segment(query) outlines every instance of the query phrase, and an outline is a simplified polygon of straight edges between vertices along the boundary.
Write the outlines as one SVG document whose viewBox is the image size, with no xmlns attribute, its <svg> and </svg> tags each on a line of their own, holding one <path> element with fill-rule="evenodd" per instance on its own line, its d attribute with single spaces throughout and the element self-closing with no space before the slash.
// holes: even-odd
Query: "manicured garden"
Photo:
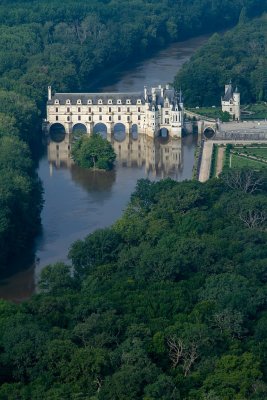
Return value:
<svg viewBox="0 0 267 400">
<path fill-rule="evenodd" d="M 258 120 L 267 119 L 267 106 L 266 102 L 262 102 L 260 103 L 251 104 L 249 105 L 244 107 L 242 111 L 242 120 L 255 120 L 260 119 Z"/>
<path fill-rule="evenodd" d="M 232 146 L 229 153 L 228 157 L 225 157 L 224 166 L 232 168 L 242 168 L 246 167 L 258 170 L 262 169 L 267 167 L 267 145 L 258 145 L 242 146 Z"/>
</svg>

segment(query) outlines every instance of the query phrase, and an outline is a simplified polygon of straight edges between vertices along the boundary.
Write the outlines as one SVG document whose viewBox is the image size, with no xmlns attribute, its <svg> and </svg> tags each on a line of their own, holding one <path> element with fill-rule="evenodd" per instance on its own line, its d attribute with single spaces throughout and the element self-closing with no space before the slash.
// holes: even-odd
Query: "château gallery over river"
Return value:
<svg viewBox="0 0 267 400">
<path fill-rule="evenodd" d="M 141 132 L 134 125 L 143 124 L 145 113 L 151 113 L 150 124 L 154 123 L 152 101 L 147 111 L 144 99 L 144 85 L 148 90 L 152 87 L 172 92 L 165 88 L 173 79 L 178 70 L 207 39 L 207 35 L 171 45 L 145 61 L 130 66 L 125 70 L 116 69 L 112 75 L 91 83 L 91 92 L 106 93 L 117 93 L 114 98 L 104 100 L 112 100 L 113 104 L 95 104 L 96 107 L 126 108 L 126 112 L 121 114 L 121 120 L 119 120 L 119 111 L 112 114 L 105 113 L 100 119 L 89 121 L 89 104 L 77 104 L 77 100 L 85 101 L 75 97 L 75 104 L 67 105 L 65 100 L 73 100 L 64 97 L 64 107 L 84 107 L 88 110 L 87 119 L 87 134 L 91 122 L 98 123 L 107 122 L 113 123 L 113 134 L 110 139 L 117 155 L 115 170 L 107 172 L 90 171 L 79 168 L 71 160 L 68 138 L 70 121 L 72 128 L 83 120 L 78 120 L 67 121 L 67 117 L 73 118 L 72 115 L 64 114 L 64 137 L 62 142 L 62 130 L 56 130 L 57 141 L 50 141 L 47 152 L 40 161 L 38 173 L 43 183 L 45 204 L 42 214 L 42 233 L 37 240 L 35 249 L 36 261 L 33 266 L 16 274 L 2 282 L 0 289 L 0 296 L 17 301 L 27 298 L 34 290 L 41 269 L 46 265 L 61 260 L 66 261 L 69 247 L 75 240 L 83 238 L 96 229 L 109 226 L 120 217 L 128 202 L 138 179 L 146 177 L 153 180 L 169 177 L 178 180 L 191 179 L 197 138 L 191 135 L 181 139 L 173 138 L 180 133 L 182 112 L 178 93 L 176 130 L 170 129 L 171 114 L 163 114 L 163 110 L 171 112 L 170 108 L 161 107 L 161 118 L 167 118 L 162 125 L 162 136 L 166 134 L 165 128 L 171 133 L 168 137 L 155 137 Z M 134 98 L 136 104 L 126 104 L 127 97 L 119 98 L 118 93 L 133 93 L 141 94 Z M 109 134 L 108 128 L 100 129 L 103 125 L 95 127 L 104 136 Z M 57 122 L 55 111 L 53 123 L 62 123 L 59 111 Z M 136 107 L 136 113 L 127 113 L 127 107 Z M 102 120 L 112 116 L 114 121 Z M 119 124 L 116 128 L 115 123 L 123 123 L 125 130 Z M 85 128 L 78 125 L 77 131 Z M 164 88 L 157 87 L 164 82 Z M 123 104 L 117 104 L 117 100 L 121 100 Z M 175 98 L 171 97 L 170 106 Z M 53 104 L 54 109 L 59 105 Z M 126 120 L 130 115 L 131 121 Z M 141 104 L 136 103 L 141 99 Z"/>
</svg>

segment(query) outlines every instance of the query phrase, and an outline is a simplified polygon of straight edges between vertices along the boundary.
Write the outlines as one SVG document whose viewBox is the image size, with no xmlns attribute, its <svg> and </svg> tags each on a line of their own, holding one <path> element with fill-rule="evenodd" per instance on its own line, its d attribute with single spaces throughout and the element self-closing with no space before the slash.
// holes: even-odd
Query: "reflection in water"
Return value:
<svg viewBox="0 0 267 400">
<path fill-rule="evenodd" d="M 78 166 L 73 164 L 70 169 L 72 179 L 87 191 L 91 193 L 96 192 L 110 192 L 113 184 L 115 182 L 116 176 L 115 170 L 109 171 L 103 171 L 95 170 L 97 171 L 83 169 Z"/>
<path fill-rule="evenodd" d="M 113 141 L 114 148 L 117 153 L 117 164 L 114 172 L 97 174 L 82 170 L 73 165 L 69 156 L 70 150 L 69 146 L 61 143 L 51 143 L 48 150 L 48 161 L 46 156 L 40 160 L 38 172 L 44 186 L 44 195 L 45 205 L 42 213 L 43 233 L 36 242 L 36 258 L 38 262 L 36 266 L 20 272 L 0 283 L 0 297 L 17 301 L 27 298 L 34 290 L 34 282 L 40 271 L 47 264 L 66 259 L 69 247 L 76 240 L 84 237 L 96 229 L 105 227 L 110 225 L 120 217 L 128 202 L 138 179 L 146 177 L 155 180 L 168 176 L 178 180 L 191 179 L 194 160 L 194 152 L 196 144 L 196 138 L 189 136 L 180 141 L 172 141 L 139 137 L 133 130 L 131 140 L 128 136 L 121 143 Z M 171 82 L 179 69 L 202 44 L 207 40 L 207 35 L 180 43 L 176 43 L 156 54 L 151 59 L 135 64 L 129 64 L 129 71 L 119 70 L 112 75 L 108 77 L 106 82 L 102 81 L 92 82 L 93 91 L 122 92 L 130 92 L 142 90 L 145 85 L 151 86 Z"/>
<path fill-rule="evenodd" d="M 111 143 L 117 155 L 116 165 L 118 170 L 119 167 L 126 167 L 131 168 L 135 167 L 144 168 L 147 176 L 163 178 L 168 176 L 174 179 L 179 179 L 180 173 L 183 167 L 182 148 L 182 142 L 180 139 L 166 138 L 152 138 L 145 135 L 139 135 L 137 139 L 132 138 L 129 134 L 123 140 L 119 140 L 115 134 L 111 141 Z M 80 168 L 72 162 L 70 155 L 70 146 L 65 143 L 59 143 L 50 142 L 48 149 L 48 160 L 50 164 L 50 174 L 53 174 L 53 168 L 69 168 L 73 179 L 81 185 L 88 191 L 101 190 L 110 188 L 115 180 L 115 170 L 107 172 L 101 171 L 90 171 Z"/>
<path fill-rule="evenodd" d="M 114 140 L 112 143 L 117 155 L 117 163 L 122 166 L 133 167 L 145 167 L 146 176 L 151 176 L 163 178 L 169 176 L 175 179 L 179 179 L 177 174 L 182 167 L 182 143 L 180 139 L 170 139 L 164 140 L 160 138 L 155 139 L 142 135 L 141 134 L 137 140 L 128 138 L 123 142 L 119 143 Z"/>
</svg>

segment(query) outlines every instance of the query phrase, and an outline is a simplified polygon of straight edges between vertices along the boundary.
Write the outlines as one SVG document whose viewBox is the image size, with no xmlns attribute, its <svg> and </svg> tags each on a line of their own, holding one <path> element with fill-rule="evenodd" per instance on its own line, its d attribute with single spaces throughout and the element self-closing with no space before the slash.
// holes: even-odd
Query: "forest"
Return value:
<svg viewBox="0 0 267 400">
<path fill-rule="evenodd" d="M 9 137 L 8 146 L 23 146 L 19 158 L 23 165 L 30 163 L 32 167 L 21 170 L 15 167 L 17 155 L 15 150 L 10 152 L 9 159 L 1 163 L 1 179 L 0 183 L 1 205 L 0 230 L 0 273 L 11 268 L 13 256 L 32 246 L 32 238 L 40 227 L 40 212 L 42 207 L 41 186 L 34 172 L 41 142 L 41 123 L 45 113 L 47 87 L 50 83 L 56 91 L 88 91 L 100 77 L 118 64 L 136 60 L 136 53 L 142 58 L 174 41 L 180 40 L 203 33 L 216 31 L 234 25 L 239 19 L 245 6 L 247 18 L 252 18 L 265 10 L 266 2 L 261 0 L 190 0 L 186 1 L 182 0 L 111 0 L 72 1 L 46 0 L 41 1 L 17 0 L 2 0 L 0 6 L 0 139 L 2 148 L 7 148 L 7 139 L 1 137 Z M 17 184 L 9 188 L 5 183 L 9 161 Z M 21 178 L 27 179 L 22 185 Z M 24 146 L 29 146 L 30 152 Z"/>
<path fill-rule="evenodd" d="M 38 293 L 26 302 L 16 305 L 0 301 L 0 399 L 14 400 L 65 399 L 115 400 L 264 400 L 267 396 L 267 314 L 266 310 L 267 288 L 266 262 L 267 216 L 267 172 L 254 172 L 250 170 L 227 171 L 218 179 L 212 179 L 204 184 L 194 181 L 176 182 L 168 179 L 155 183 L 140 179 L 125 214 L 113 226 L 95 232 L 72 245 L 69 254 L 70 264 L 59 263 L 46 267 L 41 274 Z"/>
<path fill-rule="evenodd" d="M 232 80 L 233 84 L 238 86 L 241 93 L 241 104 L 248 104 L 267 100 L 267 13 L 260 18 L 249 21 L 244 10 L 240 16 L 238 25 L 223 35 L 215 33 L 206 44 L 194 54 L 190 61 L 184 65 L 175 78 L 175 85 L 177 88 L 182 87 L 185 99 L 186 105 L 191 107 L 200 106 L 220 105 L 220 96 L 224 91 L 224 85 Z"/>
</svg>

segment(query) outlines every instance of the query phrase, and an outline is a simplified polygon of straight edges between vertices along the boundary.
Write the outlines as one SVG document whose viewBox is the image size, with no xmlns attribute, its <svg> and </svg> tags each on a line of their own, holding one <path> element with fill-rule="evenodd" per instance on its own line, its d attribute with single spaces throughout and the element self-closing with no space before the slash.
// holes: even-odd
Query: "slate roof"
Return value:
<svg viewBox="0 0 267 400">
<path fill-rule="evenodd" d="M 233 91 L 232 84 L 229 84 L 228 87 L 227 91 L 226 91 L 224 96 L 223 97 L 223 101 L 230 101 L 233 97 Z"/>
<path fill-rule="evenodd" d="M 72 104 L 77 104 L 77 101 L 80 100 L 82 105 L 88 105 L 88 100 L 92 100 L 92 105 L 98 104 L 98 100 L 102 100 L 102 104 L 108 104 L 108 100 L 112 99 L 113 104 L 117 104 L 117 100 L 121 100 L 122 104 L 126 104 L 126 100 L 130 100 L 132 104 L 136 104 L 137 100 L 141 100 L 141 104 L 145 104 L 145 101 L 143 92 L 138 92 L 134 93 L 56 93 L 53 95 L 51 100 L 46 103 L 49 105 L 55 104 L 55 100 L 59 100 L 59 104 L 66 104 L 66 100 L 70 100 Z"/>
<path fill-rule="evenodd" d="M 70 100 L 70 104 L 73 105 L 79 104 L 84 105 L 89 105 L 88 100 L 92 101 L 91 105 L 100 105 L 97 101 L 102 100 L 102 105 L 109 105 L 108 101 L 112 99 L 112 104 L 118 104 L 117 101 L 120 100 L 122 105 L 127 105 L 127 100 L 130 100 L 130 104 L 133 105 L 137 104 L 137 100 L 141 100 L 141 104 L 145 104 L 144 92 L 120 93 L 56 93 L 51 97 L 53 98 L 46 103 L 49 105 L 54 105 L 57 99 L 61 105 L 65 105 L 67 100 Z M 154 96 L 152 95 L 152 91 L 147 91 L 148 102 L 150 103 L 150 111 L 153 105 L 157 111 L 159 105 L 163 107 L 166 100 L 175 107 L 177 105 L 180 112 L 181 108 L 179 102 L 179 95 L 181 98 L 181 94 L 177 94 L 174 89 L 169 87 L 165 88 L 158 87 L 153 89 Z M 82 103 L 77 103 L 79 99 Z"/>
</svg>

